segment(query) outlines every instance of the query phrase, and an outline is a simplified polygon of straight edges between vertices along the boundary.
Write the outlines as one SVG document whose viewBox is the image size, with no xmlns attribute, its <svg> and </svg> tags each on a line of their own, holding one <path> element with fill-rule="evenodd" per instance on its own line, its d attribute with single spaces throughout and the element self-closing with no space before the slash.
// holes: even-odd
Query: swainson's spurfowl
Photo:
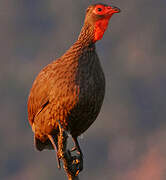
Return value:
<svg viewBox="0 0 166 180">
<path fill-rule="evenodd" d="M 96 119 L 100 111 L 103 101 L 105 93 L 105 77 L 100 62 L 99 58 L 96 52 L 95 43 L 102 38 L 111 17 L 114 13 L 118 13 L 121 11 L 116 7 L 115 7 L 100 3 L 101 4 L 90 5 L 87 9 L 84 23 L 77 41 L 61 57 L 47 65 L 47 66 L 43 68 L 36 78 L 31 89 L 28 100 L 28 119 L 34 133 L 35 144 L 36 148 L 40 151 L 44 149 L 53 149 L 54 141 L 57 145 L 56 138 L 59 132 L 59 122 L 61 127 L 71 135 L 75 143 L 76 150 L 82 154 L 77 139 L 78 136 L 85 132 Z"/>
</svg>

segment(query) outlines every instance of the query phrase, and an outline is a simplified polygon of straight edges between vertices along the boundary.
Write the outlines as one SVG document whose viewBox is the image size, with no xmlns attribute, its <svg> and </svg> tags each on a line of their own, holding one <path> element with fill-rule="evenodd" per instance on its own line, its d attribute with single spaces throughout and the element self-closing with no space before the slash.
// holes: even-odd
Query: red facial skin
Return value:
<svg viewBox="0 0 166 180">
<path fill-rule="evenodd" d="M 95 27 L 95 34 L 93 42 L 95 42 L 101 39 L 102 38 L 104 33 L 107 28 L 109 21 L 111 17 L 114 13 L 119 13 L 120 11 L 119 9 L 111 7 L 112 6 L 97 5 L 96 6 L 93 11 L 94 14 L 103 16 L 103 18 L 102 18 L 97 21 L 96 20 Z"/>
</svg>

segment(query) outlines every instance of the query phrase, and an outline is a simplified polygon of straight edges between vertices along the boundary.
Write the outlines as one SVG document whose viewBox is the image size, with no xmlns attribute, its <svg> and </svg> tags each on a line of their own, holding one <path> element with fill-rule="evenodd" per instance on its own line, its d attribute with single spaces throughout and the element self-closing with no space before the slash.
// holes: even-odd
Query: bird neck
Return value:
<svg viewBox="0 0 166 180">
<path fill-rule="evenodd" d="M 94 43 L 93 39 L 94 41 L 94 29 L 92 25 L 87 23 L 85 23 L 81 30 L 81 31 L 78 38 L 77 42 L 81 42 L 80 43 L 84 45 L 82 46 L 89 46 L 89 45 Z"/>
<path fill-rule="evenodd" d="M 77 41 L 71 46 L 61 58 L 62 59 L 68 61 L 70 59 L 71 61 L 71 58 L 69 57 L 75 57 L 73 56 L 77 57 L 77 58 L 73 58 L 72 59 L 73 61 L 77 61 L 79 56 L 83 56 L 81 55 L 85 52 L 84 51 L 90 50 L 88 51 L 94 52 L 95 50 L 95 44 L 94 39 L 95 35 L 94 33 L 94 29 L 92 25 L 85 22 L 83 27 L 82 28 Z"/>
<path fill-rule="evenodd" d="M 85 44 L 90 45 L 88 44 L 94 43 L 99 40 L 101 40 L 103 36 L 105 31 L 106 31 L 109 21 L 110 17 L 104 19 L 100 19 L 93 24 L 91 24 L 87 22 L 84 23 L 84 25 L 81 30 L 80 34 L 78 38 L 78 41 L 80 41 Z"/>
</svg>

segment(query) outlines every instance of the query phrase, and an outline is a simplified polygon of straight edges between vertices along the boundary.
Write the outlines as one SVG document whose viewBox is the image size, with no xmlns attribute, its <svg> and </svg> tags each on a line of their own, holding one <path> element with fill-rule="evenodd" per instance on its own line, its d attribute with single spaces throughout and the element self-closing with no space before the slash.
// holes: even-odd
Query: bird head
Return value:
<svg viewBox="0 0 166 180">
<path fill-rule="evenodd" d="M 86 23 L 90 24 L 94 29 L 94 37 L 93 42 L 95 42 L 101 39 L 102 38 L 105 31 L 106 30 L 110 19 L 114 13 L 119 13 L 120 11 L 120 9 L 116 7 L 103 4 L 99 3 L 101 4 L 98 4 L 90 5 L 87 9 L 86 13 L 85 22 Z"/>
</svg>

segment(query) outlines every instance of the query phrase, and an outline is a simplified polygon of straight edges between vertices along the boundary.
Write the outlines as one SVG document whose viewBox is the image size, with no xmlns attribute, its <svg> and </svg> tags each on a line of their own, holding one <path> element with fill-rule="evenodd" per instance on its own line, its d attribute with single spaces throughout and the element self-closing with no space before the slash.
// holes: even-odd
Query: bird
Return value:
<svg viewBox="0 0 166 180">
<path fill-rule="evenodd" d="M 91 5 L 87 8 L 84 23 L 80 33 L 76 41 L 63 55 L 46 66 L 41 70 L 34 81 L 28 97 L 27 108 L 28 106 L 28 119 L 34 134 L 34 144 L 37 150 L 41 151 L 45 149 L 53 149 L 57 150 L 58 144 L 57 138 L 61 127 L 72 136 L 74 144 L 73 151 L 76 150 L 82 156 L 81 149 L 78 142 L 78 137 L 88 129 L 96 119 L 101 109 L 105 94 L 105 77 L 99 58 L 97 54 L 95 45 L 97 41 L 101 40 L 108 26 L 109 21 L 113 14 L 121 12 L 119 8 L 109 5 L 101 3 Z"/>
</svg>

